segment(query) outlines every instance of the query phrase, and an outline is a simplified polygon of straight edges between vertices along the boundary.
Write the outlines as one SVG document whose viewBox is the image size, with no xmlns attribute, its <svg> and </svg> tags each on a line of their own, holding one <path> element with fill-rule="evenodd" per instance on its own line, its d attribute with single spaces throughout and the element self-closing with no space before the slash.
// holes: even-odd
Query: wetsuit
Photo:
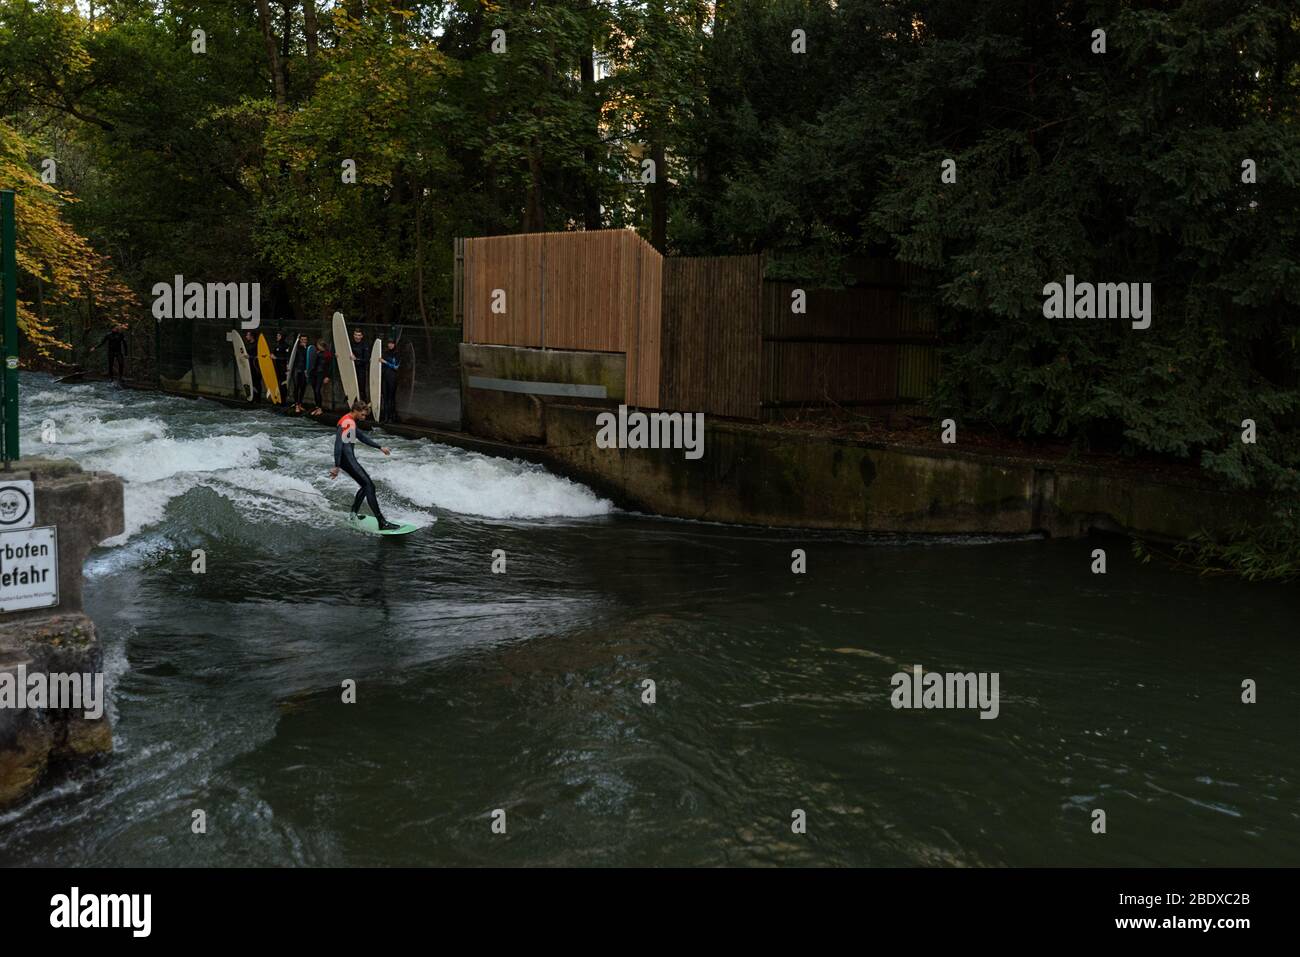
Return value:
<svg viewBox="0 0 1300 957">
<path fill-rule="evenodd" d="M 127 336 L 116 329 L 107 333 L 100 342 L 99 347 L 107 344 L 108 370 L 108 378 L 125 378 L 125 360 L 128 349 Z M 118 373 L 115 377 L 115 368 Z"/>
<path fill-rule="evenodd" d="M 278 337 L 272 349 L 273 364 L 276 370 L 278 380 L 286 385 L 282 393 L 282 402 L 287 403 L 291 382 L 291 374 L 286 369 L 287 361 L 292 349 L 292 342 Z"/>
<path fill-rule="evenodd" d="M 249 361 L 250 375 L 253 391 L 253 402 L 257 401 L 262 397 L 263 389 L 260 366 L 257 360 L 258 354 L 258 343 L 249 333 L 244 336 L 245 347 Z"/>
<path fill-rule="evenodd" d="M 293 358 L 292 366 L 288 370 L 287 380 L 293 391 L 294 404 L 300 407 L 305 392 L 307 381 L 306 371 L 307 355 L 308 348 L 299 347 Z"/>
<path fill-rule="evenodd" d="M 351 413 L 345 413 L 339 420 L 336 432 L 334 459 L 335 467 L 340 468 L 358 483 L 360 487 L 352 505 L 352 512 L 358 515 L 363 499 L 368 503 L 381 528 L 388 524 L 381 513 L 377 500 L 373 481 L 360 465 L 355 456 L 354 446 L 357 439 L 374 448 L 381 448 L 380 444 L 372 439 L 359 429 Z"/>
<path fill-rule="evenodd" d="M 397 349 L 385 351 L 382 358 L 381 383 L 382 396 L 381 407 L 381 422 L 397 422 L 396 413 L 397 376 L 400 363 Z"/>
<path fill-rule="evenodd" d="M 327 348 L 314 347 L 310 352 L 308 373 L 314 392 L 316 408 L 323 408 L 323 390 L 324 382 L 330 377 L 331 365 L 335 354 Z"/>
<path fill-rule="evenodd" d="M 370 398 L 368 393 L 369 383 L 369 356 L 364 340 L 359 343 L 354 340 L 351 344 L 351 353 L 355 368 L 358 387 L 358 394 L 368 402 Z"/>
</svg>

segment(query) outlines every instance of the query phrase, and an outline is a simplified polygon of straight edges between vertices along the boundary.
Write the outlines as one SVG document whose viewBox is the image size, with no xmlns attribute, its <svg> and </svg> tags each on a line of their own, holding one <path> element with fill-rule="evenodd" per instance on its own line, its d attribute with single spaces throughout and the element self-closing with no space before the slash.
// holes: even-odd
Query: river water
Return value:
<svg viewBox="0 0 1300 957">
<path fill-rule="evenodd" d="M 422 527 L 402 541 L 362 535 L 344 525 L 353 483 L 328 479 L 333 433 L 312 423 L 206 403 L 23 375 L 24 449 L 115 472 L 126 480 L 126 533 L 95 551 L 87 565 L 86 603 L 104 642 L 117 751 L 104 766 L 65 778 L 27 806 L 0 815 L 0 863 L 58 865 L 1171 865 L 1300 863 L 1300 688 L 1296 590 L 1203 578 L 1132 560 L 1125 541 L 912 541 L 716 526 L 621 513 L 587 489 L 538 467 L 392 437 L 393 458 L 359 448 L 391 516 Z M 998 673 L 999 717 L 986 721 L 974 710 L 894 710 L 890 677 L 917 664 L 929 671 Z M 1107 549 L 1108 574 L 1090 573 L 1092 548 Z M 1258 682 L 1258 704 L 1240 702 L 1245 678 Z M 791 573 L 793 548 L 806 549 L 807 573 Z M 206 574 L 192 573 L 192 549 L 205 550 Z M 191 833 L 194 810 L 206 812 L 207 833 Z M 41 423 L 53 424 L 57 444 L 41 446 Z M 1095 809 L 1106 811 L 1106 834 L 1092 833 Z M 343 682 L 356 682 L 356 704 L 342 703 Z M 805 812 L 806 834 L 792 831 L 794 811 Z M 504 810 L 505 834 L 493 833 L 494 810 Z M 505 573 L 491 572 L 496 549 L 505 552 Z"/>
</svg>

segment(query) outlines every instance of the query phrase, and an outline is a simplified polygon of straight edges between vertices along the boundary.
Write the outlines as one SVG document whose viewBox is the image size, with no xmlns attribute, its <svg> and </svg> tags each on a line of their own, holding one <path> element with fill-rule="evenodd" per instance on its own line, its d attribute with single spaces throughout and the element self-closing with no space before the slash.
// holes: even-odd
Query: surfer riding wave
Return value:
<svg viewBox="0 0 1300 957">
<path fill-rule="evenodd" d="M 368 402 L 357 399 L 352 404 L 350 412 L 343 415 L 338 422 L 335 439 L 334 466 L 330 471 L 330 479 L 336 478 L 341 468 L 358 483 L 359 489 L 352 505 L 352 516 L 360 517 L 360 509 L 363 499 L 367 502 L 381 530 L 393 530 L 401 527 L 386 520 L 381 513 L 376 496 L 374 483 L 355 457 L 355 444 L 358 439 L 371 447 L 378 448 L 386 456 L 391 454 L 391 450 L 370 438 L 357 427 L 358 420 L 364 421 L 370 410 Z"/>
</svg>

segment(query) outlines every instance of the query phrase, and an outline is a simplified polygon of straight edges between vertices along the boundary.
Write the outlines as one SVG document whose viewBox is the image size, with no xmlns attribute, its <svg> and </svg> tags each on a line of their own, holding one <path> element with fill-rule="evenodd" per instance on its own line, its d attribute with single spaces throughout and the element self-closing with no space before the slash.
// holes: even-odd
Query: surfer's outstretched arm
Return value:
<svg viewBox="0 0 1300 957">
<path fill-rule="evenodd" d="M 382 446 L 382 444 L 369 437 L 365 432 L 358 428 L 356 432 L 357 438 L 364 443 L 374 448 L 380 449 L 386 452 L 388 451 Z"/>
</svg>

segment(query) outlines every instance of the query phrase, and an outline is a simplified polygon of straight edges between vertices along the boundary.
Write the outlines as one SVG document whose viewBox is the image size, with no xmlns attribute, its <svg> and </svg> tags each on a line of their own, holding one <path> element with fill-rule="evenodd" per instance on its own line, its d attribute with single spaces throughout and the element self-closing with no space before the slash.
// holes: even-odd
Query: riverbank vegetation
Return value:
<svg viewBox="0 0 1300 957">
<path fill-rule="evenodd" d="M 1193 545 L 1195 560 L 1273 579 L 1300 572 L 1300 13 L 1290 0 L 1192 0 L 1180 4 L 1087 0 L 1014 4 L 967 0 L 646 0 L 401 2 L 362 0 L 72 4 L 0 0 L 0 132 L 35 174 L 55 160 L 47 217 L 22 224 L 25 249 L 65 221 L 64 240 L 23 261 L 26 328 L 34 340 L 84 340 L 86 324 L 171 276 L 263 282 L 278 317 L 312 322 L 336 307 L 393 322 L 449 323 L 454 237 L 560 229 L 633 227 L 667 254 L 778 253 L 809 277 L 833 280 L 842 256 L 887 254 L 929 270 L 925 295 L 940 317 L 945 356 L 931 411 L 1023 439 L 1194 463 L 1218 482 L 1277 501 L 1275 527 L 1243 530 L 1238 542 Z M 1152 324 L 1043 318 L 1043 286 L 1070 275 L 1089 282 L 1152 283 Z M 65 302 L 34 305 L 37 276 L 75 292 Z M 32 175 L 4 161 L 0 185 L 32 189 Z"/>
</svg>

